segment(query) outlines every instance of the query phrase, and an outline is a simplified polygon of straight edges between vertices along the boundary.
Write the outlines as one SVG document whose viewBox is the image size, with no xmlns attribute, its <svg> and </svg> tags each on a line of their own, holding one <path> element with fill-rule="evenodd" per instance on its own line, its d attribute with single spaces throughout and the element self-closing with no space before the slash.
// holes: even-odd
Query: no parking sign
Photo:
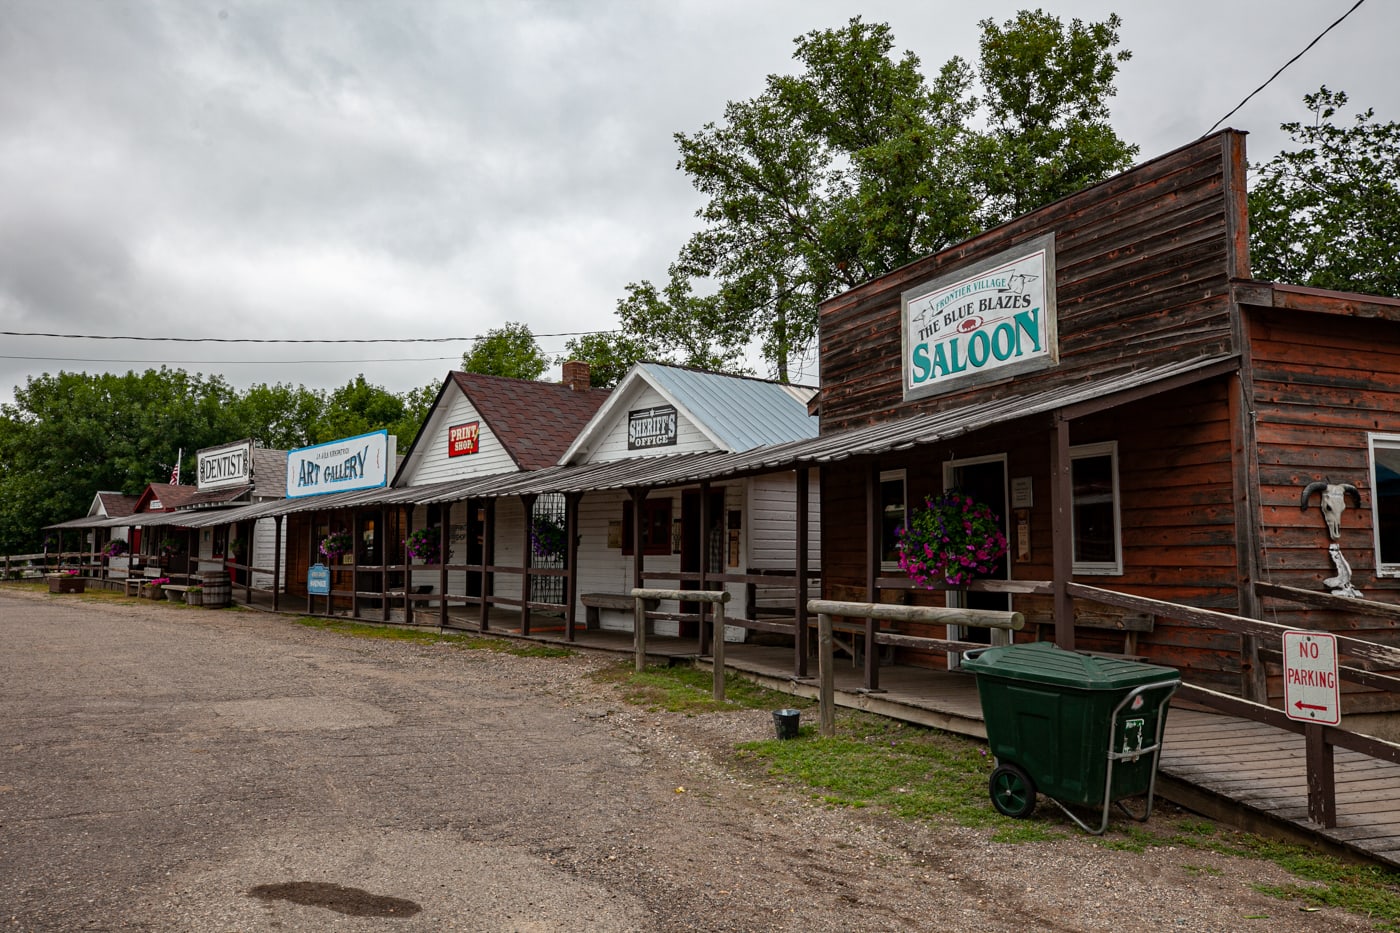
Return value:
<svg viewBox="0 0 1400 933">
<path fill-rule="evenodd" d="M 1282 635 L 1284 662 L 1284 711 L 1290 719 L 1321 724 L 1338 725 L 1340 720 L 1340 691 L 1337 670 L 1336 637 L 1329 633 L 1289 630 Z"/>
</svg>

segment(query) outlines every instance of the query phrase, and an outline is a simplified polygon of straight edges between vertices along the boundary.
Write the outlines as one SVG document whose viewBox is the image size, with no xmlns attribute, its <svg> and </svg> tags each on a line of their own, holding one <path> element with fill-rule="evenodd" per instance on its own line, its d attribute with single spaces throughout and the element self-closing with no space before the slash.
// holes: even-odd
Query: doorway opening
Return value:
<svg viewBox="0 0 1400 933">
<path fill-rule="evenodd" d="M 983 457 L 948 461 L 944 465 L 944 492 L 956 490 L 989 507 L 999 520 L 1002 532 L 1009 538 L 1007 472 L 1005 453 Z M 1010 594 L 948 591 L 946 604 L 951 607 L 1007 611 L 1011 608 Z M 991 644 L 991 628 L 949 625 L 948 638 L 986 644 Z M 1010 579 L 1008 554 L 1003 554 L 989 574 L 978 574 L 977 579 Z M 947 655 L 949 669 L 959 669 L 961 660 L 961 653 L 951 652 Z"/>
</svg>

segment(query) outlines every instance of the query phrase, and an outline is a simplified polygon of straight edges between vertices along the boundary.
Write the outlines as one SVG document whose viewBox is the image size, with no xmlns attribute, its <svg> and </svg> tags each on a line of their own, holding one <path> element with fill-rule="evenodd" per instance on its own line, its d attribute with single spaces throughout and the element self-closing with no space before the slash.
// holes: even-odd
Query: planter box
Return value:
<svg viewBox="0 0 1400 933">
<path fill-rule="evenodd" d="M 47 579 L 50 593 L 85 593 L 85 579 L 69 575 L 49 575 Z"/>
<path fill-rule="evenodd" d="M 160 600 L 165 598 L 165 593 L 162 587 L 147 585 L 142 588 L 141 595 L 145 598 L 153 600 Z"/>
</svg>

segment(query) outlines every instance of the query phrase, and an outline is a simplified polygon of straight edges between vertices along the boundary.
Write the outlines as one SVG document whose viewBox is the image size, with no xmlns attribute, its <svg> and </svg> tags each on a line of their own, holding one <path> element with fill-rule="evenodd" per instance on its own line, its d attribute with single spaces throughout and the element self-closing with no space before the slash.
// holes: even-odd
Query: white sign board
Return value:
<svg viewBox="0 0 1400 933">
<path fill-rule="evenodd" d="M 382 430 L 375 432 L 290 451 L 287 458 L 287 497 L 291 498 L 387 486 L 395 455 L 395 439 Z"/>
<path fill-rule="evenodd" d="M 245 485 L 251 483 L 252 440 L 245 440 L 238 443 L 197 451 L 197 488 L 202 491 Z"/>
<path fill-rule="evenodd" d="M 1340 690 L 1337 669 L 1336 637 L 1329 633 L 1290 630 L 1283 633 L 1284 711 L 1290 719 L 1336 726 L 1340 721 Z"/>
<path fill-rule="evenodd" d="M 1058 339 L 1056 313 L 1054 239 L 1051 234 L 1010 249 L 957 272 L 907 290 L 901 298 L 904 398 L 910 399 L 957 390 L 1052 366 L 1058 362 Z"/>
</svg>

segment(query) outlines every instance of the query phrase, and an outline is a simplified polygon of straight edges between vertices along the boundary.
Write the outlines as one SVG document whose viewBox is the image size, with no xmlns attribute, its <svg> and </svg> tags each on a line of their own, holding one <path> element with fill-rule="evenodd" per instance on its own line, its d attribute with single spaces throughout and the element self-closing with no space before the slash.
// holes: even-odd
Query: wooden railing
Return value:
<svg viewBox="0 0 1400 933">
<path fill-rule="evenodd" d="M 711 650 L 713 673 L 713 696 L 716 701 L 723 701 L 725 697 L 724 677 L 725 615 L 724 608 L 731 598 L 731 594 L 726 591 L 670 590 L 665 589 L 633 588 L 629 593 L 635 600 L 634 623 L 634 646 L 635 670 L 642 671 L 645 667 L 646 625 L 648 600 L 664 600 L 707 603 L 713 606 L 714 612 L 713 622 L 714 630 Z"/>
<path fill-rule="evenodd" d="M 1336 826 L 1337 815 L 1333 748 L 1343 747 L 1380 760 L 1400 763 L 1400 745 L 1338 727 L 1298 721 L 1269 706 L 1184 682 L 1178 695 L 1223 712 L 1305 736 L 1309 819 L 1328 829 Z M 1233 632 L 1242 636 L 1278 640 L 1289 626 L 1071 583 L 1066 586 L 1071 597 L 1152 614 L 1192 626 Z M 1395 607 L 1361 600 L 1340 598 L 1287 587 L 1259 585 L 1258 594 L 1322 608 L 1321 600 L 1332 599 L 1325 607 L 1394 618 L 1400 614 Z M 1340 634 L 1336 636 L 1339 652 L 1362 662 L 1379 665 L 1391 670 L 1400 669 L 1400 649 Z M 1375 689 L 1400 693 L 1400 678 L 1348 665 L 1339 665 L 1339 678 Z M 1260 655 L 1281 662 L 1282 651 L 1262 650 Z"/>
</svg>

